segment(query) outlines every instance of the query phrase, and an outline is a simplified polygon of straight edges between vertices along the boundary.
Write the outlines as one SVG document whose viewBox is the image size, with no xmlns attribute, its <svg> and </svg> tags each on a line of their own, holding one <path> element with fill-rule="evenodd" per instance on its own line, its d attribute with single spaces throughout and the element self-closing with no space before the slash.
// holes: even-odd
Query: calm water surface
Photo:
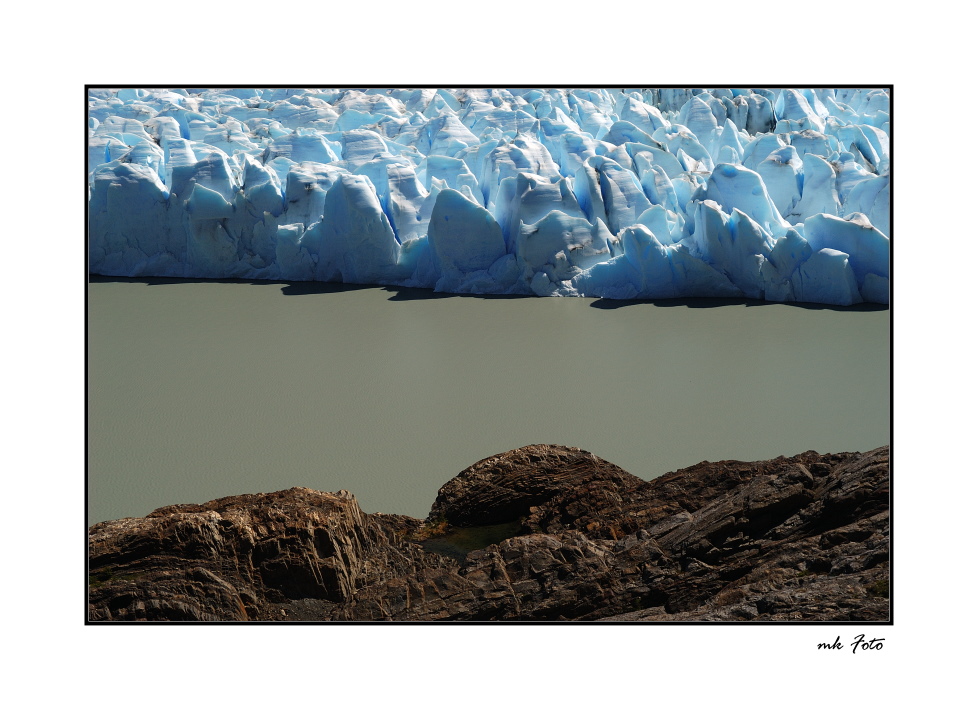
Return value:
<svg viewBox="0 0 978 710">
<path fill-rule="evenodd" d="M 478 459 L 534 442 L 580 446 L 646 479 L 704 460 L 769 458 L 813 449 L 822 452 L 865 450 L 889 443 L 889 312 L 727 302 L 709 307 L 694 302 L 609 304 L 595 299 L 441 297 L 422 291 L 278 283 L 97 280 L 89 285 L 89 522 L 143 515 L 160 506 L 298 486 L 354 492 L 364 510 L 425 516 L 441 484 Z"/>
</svg>

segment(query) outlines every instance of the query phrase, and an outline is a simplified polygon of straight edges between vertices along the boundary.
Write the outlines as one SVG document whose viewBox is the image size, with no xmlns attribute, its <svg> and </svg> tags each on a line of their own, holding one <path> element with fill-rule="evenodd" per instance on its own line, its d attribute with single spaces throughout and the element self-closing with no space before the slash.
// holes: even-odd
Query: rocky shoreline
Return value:
<svg viewBox="0 0 978 710">
<path fill-rule="evenodd" d="M 167 506 L 142 517 L 103 522 L 89 528 L 89 621 L 729 621 L 890 621 L 890 563 L 889 446 L 864 453 L 819 454 L 815 451 L 759 462 L 703 462 L 647 482 L 583 450 L 564 446 L 532 445 L 483 459 L 443 485 L 426 521 L 395 514 L 365 514 L 349 492 L 327 493 L 304 488 L 227 497 L 205 503 Z"/>
</svg>

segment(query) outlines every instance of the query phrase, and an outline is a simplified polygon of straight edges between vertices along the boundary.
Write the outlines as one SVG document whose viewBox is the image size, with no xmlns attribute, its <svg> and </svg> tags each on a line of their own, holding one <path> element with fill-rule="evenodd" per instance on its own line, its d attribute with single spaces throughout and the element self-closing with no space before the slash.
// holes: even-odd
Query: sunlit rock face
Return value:
<svg viewBox="0 0 978 710">
<path fill-rule="evenodd" d="M 429 288 L 445 292 L 617 298 L 734 297 L 847 305 L 889 302 L 890 162 L 890 96 L 885 89 L 598 89 L 369 89 L 255 89 L 220 90 L 90 89 L 88 131 L 90 273 L 104 275 L 313 280 Z"/>
</svg>

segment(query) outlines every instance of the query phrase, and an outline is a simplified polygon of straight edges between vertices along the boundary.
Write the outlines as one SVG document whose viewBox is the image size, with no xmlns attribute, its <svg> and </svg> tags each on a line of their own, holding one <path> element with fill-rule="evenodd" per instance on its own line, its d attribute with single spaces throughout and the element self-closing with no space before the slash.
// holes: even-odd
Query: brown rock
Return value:
<svg viewBox="0 0 978 710">
<path fill-rule="evenodd" d="M 889 447 L 862 454 L 806 454 L 758 462 L 706 462 L 645 482 L 582 450 L 537 444 L 491 457 L 471 466 L 441 488 L 426 525 L 408 516 L 363 513 L 349 492 L 325 493 L 299 488 L 268 494 L 233 496 L 201 505 L 168 506 L 142 518 L 103 522 L 89 529 L 90 574 L 89 615 L 90 620 L 615 620 L 630 621 L 831 620 L 886 621 L 889 613 Z"/>
<path fill-rule="evenodd" d="M 545 445 L 530 445 L 481 460 L 458 474 L 441 488 L 428 517 L 429 521 L 442 519 L 455 526 L 477 526 L 504 523 L 528 515 L 531 509 L 569 490 L 585 490 L 595 485 L 625 486 L 633 488 L 642 484 L 642 480 L 586 451 L 572 447 Z"/>
</svg>

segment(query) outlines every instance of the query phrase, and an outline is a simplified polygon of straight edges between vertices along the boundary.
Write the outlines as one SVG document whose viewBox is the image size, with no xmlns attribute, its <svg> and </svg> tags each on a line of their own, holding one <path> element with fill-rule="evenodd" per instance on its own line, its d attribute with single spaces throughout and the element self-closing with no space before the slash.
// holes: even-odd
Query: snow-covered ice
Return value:
<svg viewBox="0 0 978 710">
<path fill-rule="evenodd" d="M 890 96 L 886 89 L 368 89 L 234 89 L 90 89 L 88 98 L 89 264 L 91 274 L 326 281 L 430 288 L 445 292 L 603 297 L 616 299 L 715 296 L 848 305 L 861 302 L 888 303 L 890 270 Z"/>
</svg>

